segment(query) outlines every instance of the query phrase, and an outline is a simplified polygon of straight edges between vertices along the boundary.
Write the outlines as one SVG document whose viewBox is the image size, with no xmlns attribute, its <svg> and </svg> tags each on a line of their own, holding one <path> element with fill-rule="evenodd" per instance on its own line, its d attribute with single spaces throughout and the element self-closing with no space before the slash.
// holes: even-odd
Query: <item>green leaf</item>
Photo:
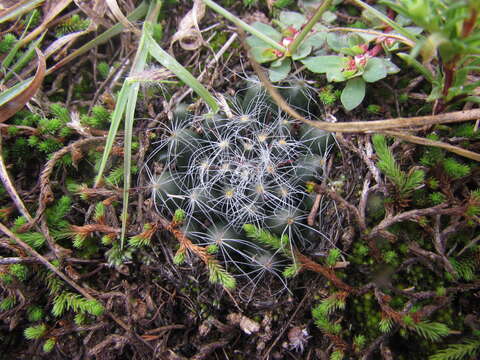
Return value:
<svg viewBox="0 0 480 360">
<path fill-rule="evenodd" d="M 346 85 L 342 92 L 341 97 L 341 101 L 346 110 L 350 111 L 359 105 L 363 101 L 365 94 L 365 81 L 360 77 L 359 77 L 348 80 Z"/>
<path fill-rule="evenodd" d="M 438 33 L 434 33 L 430 35 L 416 46 L 418 47 L 424 63 L 428 63 L 432 61 L 433 58 L 437 56 L 437 51 L 440 45 L 449 42 L 442 34 Z M 445 59 L 442 60 L 446 61 Z"/>
<path fill-rule="evenodd" d="M 329 11 L 325 11 L 325 12 L 322 16 L 322 21 L 326 23 L 332 23 L 337 19 L 337 15 L 333 12 Z"/>
<path fill-rule="evenodd" d="M 312 45 L 308 43 L 304 42 L 296 49 L 295 53 L 292 54 L 292 59 L 295 60 L 299 60 L 304 58 L 308 56 L 312 51 Z"/>
<path fill-rule="evenodd" d="M 306 46 L 311 45 L 312 49 L 315 50 L 320 48 L 324 45 L 326 38 L 326 34 L 328 34 L 324 31 L 318 31 L 314 33 L 306 37 L 306 38 L 302 44 Z"/>
<path fill-rule="evenodd" d="M 427 68 L 413 57 L 411 55 L 404 53 L 398 53 L 397 55 L 409 65 L 413 67 L 426 78 L 428 82 L 433 83 L 434 79 L 434 77 L 430 70 Z"/>
<path fill-rule="evenodd" d="M 368 82 L 375 82 L 386 77 L 387 75 L 387 70 L 385 66 L 385 64 L 383 60 L 378 58 L 372 58 L 368 60 L 368 61 L 363 74 L 362 76 L 365 81 Z"/>
<path fill-rule="evenodd" d="M 172 72 L 196 92 L 209 106 L 215 114 L 220 109 L 215 99 L 201 83 L 186 69 L 156 43 L 151 34 L 153 26 L 152 24 L 146 22 L 144 25 L 144 34 L 147 45 L 148 51 L 155 59 Z"/>
<path fill-rule="evenodd" d="M 282 11 L 279 17 L 279 21 L 286 27 L 291 26 L 297 29 L 298 31 L 307 21 L 307 20 L 305 16 L 297 12 L 289 11 Z"/>
<path fill-rule="evenodd" d="M 281 61 L 272 63 L 269 70 L 269 77 L 271 81 L 272 82 L 276 82 L 281 81 L 287 77 L 291 69 L 291 63 L 290 59 L 286 58 Z"/>
<path fill-rule="evenodd" d="M 347 57 L 331 55 L 324 56 L 320 56 L 310 57 L 306 59 L 300 61 L 311 71 L 315 73 L 325 73 L 330 72 L 341 71 L 346 65 L 348 61 Z"/>
<path fill-rule="evenodd" d="M 282 40 L 282 36 L 280 32 L 279 32 L 269 25 L 259 22 L 254 22 L 251 26 L 255 29 L 259 31 L 273 40 L 277 42 L 279 42 Z"/>
<path fill-rule="evenodd" d="M 251 46 L 250 50 L 253 56 L 258 63 L 265 63 L 273 61 L 277 59 L 278 57 L 274 49 L 273 48 L 265 47 L 263 46 L 267 46 L 264 42 L 264 45 L 260 46 Z M 261 42 L 261 40 L 256 39 L 256 41 Z"/>
<path fill-rule="evenodd" d="M 381 59 L 384 63 L 387 73 L 388 74 L 395 74 L 399 72 L 400 70 L 400 68 L 388 59 L 384 58 L 382 59 Z"/>
</svg>

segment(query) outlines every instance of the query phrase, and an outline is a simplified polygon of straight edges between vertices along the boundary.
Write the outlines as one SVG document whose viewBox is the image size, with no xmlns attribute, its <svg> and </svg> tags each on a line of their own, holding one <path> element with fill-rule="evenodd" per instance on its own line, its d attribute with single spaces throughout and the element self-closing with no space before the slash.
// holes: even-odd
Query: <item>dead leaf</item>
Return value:
<svg viewBox="0 0 480 360">
<path fill-rule="evenodd" d="M 67 7 L 73 0 L 59 0 L 61 1 L 52 2 L 44 5 L 50 9 L 46 13 L 41 24 L 27 35 L 26 37 L 21 40 L 20 45 L 23 46 L 29 43 L 34 39 L 41 33 L 46 29 L 48 24 L 57 17 L 57 15 Z"/>
<path fill-rule="evenodd" d="M 176 41 L 179 41 L 181 47 L 185 50 L 192 51 L 198 49 L 202 45 L 204 41 L 199 28 L 198 22 L 204 17 L 205 13 L 205 4 L 200 0 L 195 0 L 192 9 L 183 17 L 178 26 L 177 32 L 172 36 L 170 49 Z"/>
<path fill-rule="evenodd" d="M 48 46 L 48 47 L 45 51 L 45 57 L 50 57 L 53 53 L 58 52 L 66 45 L 70 46 L 77 38 L 84 35 L 89 33 L 94 30 L 93 27 L 89 26 L 88 29 L 68 34 L 61 37 Z"/>
<path fill-rule="evenodd" d="M 0 3 L 0 10 L 6 10 L 4 9 L 10 10 L 10 8 L 17 8 L 21 6 L 26 2 L 29 0 L 25 0 L 20 2 L 16 4 L 16 1 L 14 0 L 1 0 Z M 3 15 L 3 13 L 0 13 L 1 14 Z"/>
<path fill-rule="evenodd" d="M 46 65 L 45 58 L 43 54 L 40 49 L 35 49 L 38 57 L 38 62 L 36 74 L 34 75 L 33 79 L 27 87 L 13 98 L 1 106 L 0 107 L 0 123 L 3 123 L 25 106 L 25 105 L 35 94 L 39 88 L 43 81 L 45 74 L 46 69 Z"/>
<path fill-rule="evenodd" d="M 258 323 L 243 315 L 238 313 L 232 313 L 227 316 L 227 318 L 228 322 L 233 325 L 237 325 L 248 335 L 250 335 L 259 331 L 260 330 L 260 326 Z"/>
<path fill-rule="evenodd" d="M 122 24 L 128 29 L 129 29 L 138 35 L 142 34 L 141 33 L 140 30 L 135 27 L 125 16 L 120 9 L 118 5 L 116 0 L 105 0 L 110 10 L 118 21 Z"/>
<path fill-rule="evenodd" d="M 97 25 L 102 25 L 107 28 L 109 28 L 113 25 L 104 17 L 106 11 L 106 7 L 105 0 L 98 0 L 94 1 L 93 7 L 91 4 L 92 0 L 74 0 L 75 4 Z"/>
</svg>

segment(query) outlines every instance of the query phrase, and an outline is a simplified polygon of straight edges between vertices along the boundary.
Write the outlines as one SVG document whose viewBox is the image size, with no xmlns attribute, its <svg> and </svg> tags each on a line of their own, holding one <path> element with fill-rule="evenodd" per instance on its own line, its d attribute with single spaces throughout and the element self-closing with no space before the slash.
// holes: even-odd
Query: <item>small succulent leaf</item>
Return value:
<svg viewBox="0 0 480 360">
<path fill-rule="evenodd" d="M 307 20 L 305 16 L 297 12 L 289 11 L 282 11 L 279 16 L 279 20 L 283 26 L 281 27 L 287 27 L 291 26 L 298 30 L 307 22 Z"/>
<path fill-rule="evenodd" d="M 364 53 L 364 49 L 363 49 L 358 45 L 354 45 L 354 46 L 350 48 L 350 49 L 354 55 L 359 55 L 363 53 Z"/>
<path fill-rule="evenodd" d="M 312 51 L 312 45 L 308 43 L 303 42 L 297 49 L 293 55 L 292 53 L 292 59 L 295 60 L 299 60 L 304 58 L 308 56 Z"/>
<path fill-rule="evenodd" d="M 310 57 L 306 59 L 300 61 L 311 71 L 316 73 L 341 72 L 343 68 L 344 68 L 348 61 L 347 57 L 331 55 L 327 55 L 325 56 L 320 56 Z"/>
<path fill-rule="evenodd" d="M 395 74 L 399 72 L 400 70 L 400 68 L 391 61 L 388 59 L 384 58 L 380 59 L 383 61 L 388 74 Z"/>
<path fill-rule="evenodd" d="M 363 100 L 365 96 L 365 81 L 361 77 L 357 77 L 347 81 L 346 85 L 342 92 L 341 96 L 341 100 L 342 104 L 345 108 L 345 109 L 349 111 L 357 107 Z"/>
<path fill-rule="evenodd" d="M 330 24 L 334 22 L 337 18 L 337 16 L 336 14 L 332 12 L 327 10 L 328 11 L 325 11 L 321 18 L 323 22 Z"/>
<path fill-rule="evenodd" d="M 433 84 L 431 92 L 427 98 L 426 100 L 427 102 L 431 102 L 441 98 L 443 95 L 443 86 L 441 82 L 434 81 Z"/>
<path fill-rule="evenodd" d="M 251 52 L 256 61 L 261 64 L 262 63 L 270 62 L 276 60 L 278 57 L 274 49 L 273 48 L 263 47 L 251 47 Z"/>
<path fill-rule="evenodd" d="M 363 43 L 364 41 L 360 36 L 356 35 L 349 35 L 341 34 L 341 35 L 333 33 L 328 33 L 326 38 L 328 46 L 335 51 L 344 54 L 348 55 L 353 56 L 357 55 L 355 51 L 355 47 Z"/>
<path fill-rule="evenodd" d="M 373 34 L 364 33 L 360 33 L 358 34 L 363 40 L 363 42 L 368 43 L 378 38 L 378 36 Z"/>
<path fill-rule="evenodd" d="M 269 71 L 269 77 L 271 82 L 278 82 L 283 80 L 287 77 L 290 72 L 291 68 L 291 63 L 290 59 L 286 58 L 279 62 L 278 60 L 271 64 Z"/>
<path fill-rule="evenodd" d="M 322 32 L 326 35 L 328 32 L 328 28 L 320 23 L 316 23 L 313 27 L 313 31 L 318 32 Z"/>
<path fill-rule="evenodd" d="M 326 73 L 328 83 L 329 82 L 342 82 L 347 80 L 346 73 L 341 71 L 340 69 L 335 69 Z"/>
<path fill-rule="evenodd" d="M 339 50 L 343 48 L 348 48 L 349 46 L 347 39 L 345 35 L 341 35 L 337 33 L 335 33 L 331 32 L 327 34 L 326 39 L 328 46 L 333 50 L 338 52 Z"/>
<path fill-rule="evenodd" d="M 251 26 L 265 35 L 278 42 L 282 41 L 282 36 L 280 32 L 279 32 L 269 25 L 259 22 L 254 22 Z"/>
<path fill-rule="evenodd" d="M 302 44 L 303 45 L 307 46 L 311 46 L 313 50 L 315 50 L 321 48 L 325 44 L 326 38 L 327 33 L 323 31 L 319 31 L 310 35 L 306 38 Z"/>
<path fill-rule="evenodd" d="M 387 70 L 384 62 L 382 59 L 373 57 L 369 59 L 364 70 L 362 77 L 367 82 L 375 82 L 386 77 L 387 75 Z"/>
<path fill-rule="evenodd" d="M 277 52 L 268 44 L 262 40 L 254 36 L 251 36 L 246 39 L 246 42 L 249 46 L 252 54 L 257 62 L 262 63 L 269 62 L 277 59 L 278 57 Z"/>
</svg>

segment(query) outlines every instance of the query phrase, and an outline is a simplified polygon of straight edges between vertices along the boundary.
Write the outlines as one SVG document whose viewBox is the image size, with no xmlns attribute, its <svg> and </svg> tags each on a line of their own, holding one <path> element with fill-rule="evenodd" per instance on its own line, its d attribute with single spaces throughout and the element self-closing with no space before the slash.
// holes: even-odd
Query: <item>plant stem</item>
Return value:
<svg viewBox="0 0 480 360">
<path fill-rule="evenodd" d="M 254 28 L 243 21 L 227 10 L 217 4 L 211 0 L 203 0 L 206 5 L 216 12 L 232 22 L 247 32 L 257 37 L 271 46 L 276 49 L 284 53 L 287 52 L 287 49 L 269 37 Z M 326 1 L 332 1 L 328 0 Z"/>
<path fill-rule="evenodd" d="M 378 31 L 367 29 L 363 29 L 343 27 L 334 27 L 336 28 L 331 28 L 327 29 L 327 32 L 350 32 L 363 33 L 373 35 L 380 37 L 389 38 L 397 40 L 412 48 L 415 46 L 415 43 L 409 39 L 403 36 L 397 34 L 386 33 Z"/>
<path fill-rule="evenodd" d="M 216 100 L 200 82 L 186 69 L 156 43 L 151 36 L 151 25 L 149 22 L 145 22 L 144 26 L 149 30 L 145 34 L 147 44 L 149 53 L 159 62 L 165 67 L 172 72 L 199 95 L 203 98 L 213 112 L 216 113 L 220 110 Z"/>
<path fill-rule="evenodd" d="M 415 42 L 417 41 L 416 35 L 407 30 L 403 27 L 399 25 L 394 21 L 387 16 L 376 9 L 360 0 L 351 0 L 351 2 L 358 6 L 359 6 L 366 10 L 370 12 L 379 19 L 387 24 L 395 30 L 404 36 Z"/>
<path fill-rule="evenodd" d="M 319 20 L 326 10 L 331 6 L 332 0 L 324 0 L 322 4 L 318 7 L 315 13 L 307 23 L 299 34 L 295 38 L 289 48 L 289 53 L 290 55 L 294 54 L 297 49 L 303 41 L 304 39 L 310 32 L 313 27 Z"/>
<path fill-rule="evenodd" d="M 93 48 L 109 40 L 113 37 L 121 33 L 125 28 L 124 24 L 118 23 L 113 26 L 84 45 L 77 49 L 55 64 L 51 68 L 47 69 L 46 75 L 50 74 L 82 54 L 87 52 Z M 140 5 L 127 16 L 127 20 L 134 21 L 138 20 L 146 14 L 148 7 L 147 3 L 144 0 Z"/>
</svg>

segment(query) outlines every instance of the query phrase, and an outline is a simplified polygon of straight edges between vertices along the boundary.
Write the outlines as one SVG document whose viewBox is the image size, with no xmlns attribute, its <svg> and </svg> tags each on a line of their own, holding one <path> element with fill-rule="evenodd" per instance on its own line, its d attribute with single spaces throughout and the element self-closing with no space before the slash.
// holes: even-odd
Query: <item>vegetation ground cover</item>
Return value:
<svg viewBox="0 0 480 360">
<path fill-rule="evenodd" d="M 473 0 L 422 0 L 370 1 L 352 0 L 134 1 L 98 0 L 92 2 L 24 0 L 0 3 L 0 179 L 0 331 L 2 358 L 9 359 L 153 359 L 474 359 L 480 356 L 479 279 L 480 248 L 479 121 L 480 6 Z"/>
</svg>

